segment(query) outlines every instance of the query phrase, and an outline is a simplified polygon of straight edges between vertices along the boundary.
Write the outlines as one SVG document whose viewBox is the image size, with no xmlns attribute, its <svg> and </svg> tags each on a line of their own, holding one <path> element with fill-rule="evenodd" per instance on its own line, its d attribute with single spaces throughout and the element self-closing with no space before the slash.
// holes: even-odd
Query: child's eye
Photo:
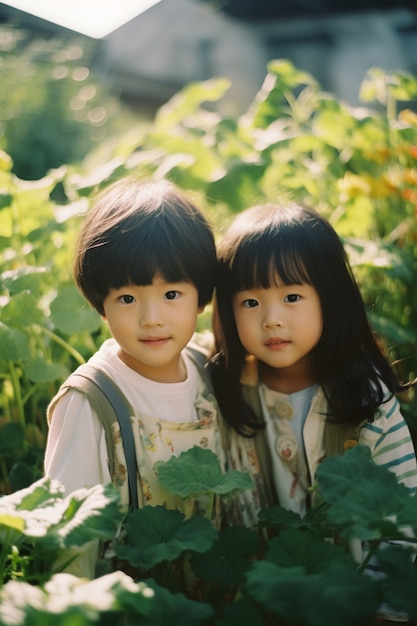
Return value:
<svg viewBox="0 0 417 626">
<path fill-rule="evenodd" d="M 130 304 L 134 302 L 135 302 L 135 297 L 127 294 L 124 294 L 119 297 L 120 302 L 123 304 Z"/>
<path fill-rule="evenodd" d="M 297 294 L 289 294 L 284 298 L 284 302 L 293 303 L 299 301 L 301 298 L 301 296 Z"/>
<path fill-rule="evenodd" d="M 167 292 L 166 292 L 164 297 L 168 300 L 174 300 L 178 298 L 179 296 L 179 291 L 175 290 L 171 290 Z"/>
<path fill-rule="evenodd" d="M 258 301 L 254 299 L 250 298 L 243 301 L 242 304 L 244 308 L 253 308 L 257 306 L 258 306 Z"/>
</svg>

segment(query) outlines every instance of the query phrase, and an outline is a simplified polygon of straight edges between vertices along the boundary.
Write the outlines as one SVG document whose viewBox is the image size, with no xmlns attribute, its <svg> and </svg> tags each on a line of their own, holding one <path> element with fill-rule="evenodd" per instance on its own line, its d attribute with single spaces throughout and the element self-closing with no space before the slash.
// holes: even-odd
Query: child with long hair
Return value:
<svg viewBox="0 0 417 626">
<path fill-rule="evenodd" d="M 340 239 L 328 221 L 313 210 L 294 204 L 283 206 L 268 204 L 247 209 L 236 218 L 218 246 L 219 271 L 214 322 L 216 352 L 212 364 L 213 384 L 221 411 L 230 428 L 229 452 L 234 468 L 251 472 L 258 488 L 254 498 L 248 493 L 240 501 L 240 515 L 247 523 L 255 520 L 256 508 L 279 504 L 304 516 L 310 505 L 311 491 L 318 465 L 325 457 L 342 452 L 356 443 L 368 445 L 374 462 L 391 470 L 413 494 L 417 488 L 416 456 L 407 424 L 401 414 L 396 394 L 409 386 L 399 382 L 374 337 L 367 319 L 365 306 Z"/>
</svg>

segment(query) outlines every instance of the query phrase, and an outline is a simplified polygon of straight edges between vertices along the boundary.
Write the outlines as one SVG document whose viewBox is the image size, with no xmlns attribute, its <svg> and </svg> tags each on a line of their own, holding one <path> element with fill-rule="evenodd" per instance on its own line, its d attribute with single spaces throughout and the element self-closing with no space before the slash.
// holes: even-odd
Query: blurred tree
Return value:
<svg viewBox="0 0 417 626">
<path fill-rule="evenodd" d="M 117 114 L 121 108 L 120 102 L 111 94 L 97 74 L 92 71 L 94 58 L 99 42 L 76 36 L 47 38 L 2 24 L 0 33 L 0 148 L 8 152 L 14 161 L 14 173 L 23 179 L 32 180 L 40 178 L 50 169 L 66 163 L 77 163 L 91 150 L 93 143 L 104 139 L 117 124 Z"/>
</svg>

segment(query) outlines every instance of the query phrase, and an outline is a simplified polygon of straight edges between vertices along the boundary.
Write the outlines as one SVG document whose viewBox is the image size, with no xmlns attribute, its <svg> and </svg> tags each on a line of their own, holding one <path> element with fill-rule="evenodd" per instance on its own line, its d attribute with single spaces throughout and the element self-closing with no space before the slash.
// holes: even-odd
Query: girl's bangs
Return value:
<svg viewBox="0 0 417 626">
<path fill-rule="evenodd" d="M 232 275 L 233 291 L 238 291 L 257 288 L 267 289 L 281 283 L 288 285 L 293 284 L 312 284 L 311 278 L 307 272 L 306 265 L 300 251 L 288 246 L 283 242 L 278 245 L 273 241 L 271 246 L 266 242 L 261 242 L 255 246 L 242 246 L 233 260 Z"/>
</svg>

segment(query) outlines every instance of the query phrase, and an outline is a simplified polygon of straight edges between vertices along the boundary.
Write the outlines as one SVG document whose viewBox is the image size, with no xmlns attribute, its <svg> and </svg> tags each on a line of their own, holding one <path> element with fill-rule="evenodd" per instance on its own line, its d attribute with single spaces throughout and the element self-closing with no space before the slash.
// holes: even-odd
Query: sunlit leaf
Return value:
<svg viewBox="0 0 417 626">
<path fill-rule="evenodd" d="M 50 306 L 51 312 L 51 318 L 54 324 L 58 329 L 67 334 L 80 333 L 84 331 L 93 332 L 99 328 L 102 322 L 100 316 L 86 302 L 78 290 L 74 287 L 67 287 L 60 290 L 56 298 L 52 301 Z"/>
<path fill-rule="evenodd" d="M 30 344 L 28 336 L 23 332 L 17 329 L 14 329 L 0 322 L 0 361 L 17 361 L 21 360 L 23 361 L 28 359 L 30 355 Z"/>
<path fill-rule="evenodd" d="M 28 360 L 25 366 L 26 373 L 29 379 L 34 382 L 40 383 L 53 381 L 62 378 L 68 374 L 68 369 L 63 364 L 57 363 L 49 363 L 37 356 L 36 358 Z"/>
<path fill-rule="evenodd" d="M 158 465 L 158 480 L 169 492 L 185 498 L 211 492 L 218 494 L 225 495 L 235 490 L 246 489 L 252 487 L 252 480 L 248 474 L 236 471 L 230 471 L 223 475 L 216 455 L 211 451 L 194 445 L 192 448 L 182 453 L 177 457 L 173 456 L 166 462 Z"/>
<path fill-rule="evenodd" d="M 44 267 L 35 267 L 28 265 L 26 265 L 16 270 L 10 270 L 2 273 L 1 278 L 1 283 L 5 289 L 9 291 L 11 296 L 26 291 L 35 294 L 41 293 L 42 287 L 44 285 L 46 268 Z"/>
<path fill-rule="evenodd" d="M 38 300 L 33 293 L 26 291 L 21 291 L 14 296 L 10 298 L 9 302 L 5 305 L 1 311 L 1 320 L 6 324 L 14 328 L 20 328 L 25 329 L 33 324 L 38 324 L 45 320 L 43 314 L 38 307 Z"/>
</svg>

